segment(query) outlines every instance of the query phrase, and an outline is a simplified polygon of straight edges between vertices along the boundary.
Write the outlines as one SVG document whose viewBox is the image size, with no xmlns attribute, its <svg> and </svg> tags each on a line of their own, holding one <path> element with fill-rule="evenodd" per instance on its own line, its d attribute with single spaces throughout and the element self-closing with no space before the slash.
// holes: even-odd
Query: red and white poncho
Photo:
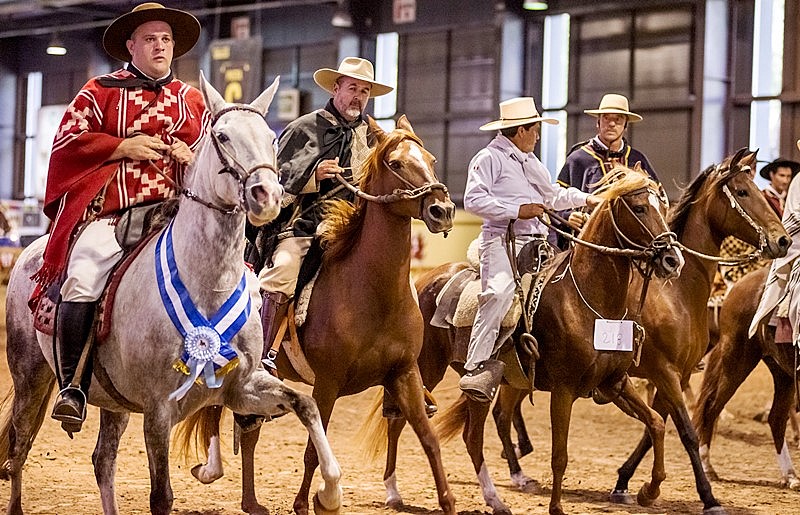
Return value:
<svg viewBox="0 0 800 515">
<path fill-rule="evenodd" d="M 169 198 L 175 194 L 172 184 L 156 171 L 155 166 L 173 179 L 181 179 L 185 167 L 174 161 L 159 160 L 153 163 L 126 159 L 110 162 L 109 158 L 123 139 L 139 133 L 159 137 L 168 145 L 180 139 L 194 152 L 206 130 L 209 118 L 201 92 L 175 78 L 157 92 L 141 88 L 102 87 L 94 77 L 85 85 L 69 105 L 54 139 L 47 180 L 44 212 L 53 222 L 51 233 L 44 255 L 44 264 L 34 277 L 42 286 L 51 283 L 65 268 L 70 238 L 78 223 L 87 217 L 89 204 L 108 182 L 104 204 L 99 216 L 112 215 L 126 208 Z M 131 72 L 123 69 L 109 75 L 123 80 L 134 76 Z"/>
</svg>

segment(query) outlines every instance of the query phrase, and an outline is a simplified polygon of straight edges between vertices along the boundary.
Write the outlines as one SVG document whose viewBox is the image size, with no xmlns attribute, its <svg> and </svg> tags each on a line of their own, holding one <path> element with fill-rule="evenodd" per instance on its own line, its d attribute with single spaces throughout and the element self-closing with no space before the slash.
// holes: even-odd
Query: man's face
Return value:
<svg viewBox="0 0 800 515">
<path fill-rule="evenodd" d="M 354 121 L 362 114 L 366 107 L 370 96 L 371 84 L 367 82 L 344 76 L 342 75 L 334 85 L 333 90 L 333 102 L 334 106 L 344 118 L 350 121 Z"/>
<path fill-rule="evenodd" d="M 597 124 L 599 139 L 610 148 L 622 139 L 626 126 L 627 118 L 625 115 L 614 113 L 604 113 L 599 116 Z"/>
<path fill-rule="evenodd" d="M 141 25 L 135 30 L 126 44 L 128 50 L 132 57 L 131 61 L 133 65 L 148 76 L 155 79 L 165 76 L 169 71 L 173 57 L 174 45 L 172 30 L 169 24 L 161 21 L 150 21 Z"/>
<path fill-rule="evenodd" d="M 541 122 L 536 122 L 531 128 L 525 128 L 524 126 L 520 126 L 517 133 L 516 143 L 519 149 L 524 152 L 533 152 L 537 143 L 540 139 L 541 135 Z"/>
<path fill-rule="evenodd" d="M 770 182 L 773 188 L 779 193 L 785 192 L 788 188 L 792 178 L 791 169 L 790 167 L 777 167 L 774 171 L 770 173 Z"/>
</svg>

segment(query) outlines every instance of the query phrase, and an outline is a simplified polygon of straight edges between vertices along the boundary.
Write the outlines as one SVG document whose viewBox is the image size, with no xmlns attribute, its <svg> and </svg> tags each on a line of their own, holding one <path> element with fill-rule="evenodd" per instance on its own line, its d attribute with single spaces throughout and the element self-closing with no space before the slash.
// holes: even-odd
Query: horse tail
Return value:
<svg viewBox="0 0 800 515">
<path fill-rule="evenodd" d="M 175 427 L 174 443 L 177 453 L 188 464 L 190 460 L 200 458 L 202 462 L 207 457 L 207 453 L 212 437 L 219 435 L 219 425 L 224 408 L 220 406 L 206 406 L 188 416 Z"/>
<path fill-rule="evenodd" d="M 0 403 L 0 479 L 9 479 L 6 475 L 7 471 L 3 465 L 8 459 L 12 443 L 12 426 L 13 400 L 15 396 L 14 386 L 12 386 L 5 395 Z M 54 381 L 53 381 L 43 397 L 33 420 L 31 438 L 33 438 L 40 430 L 48 411 L 48 405 Z"/>
<path fill-rule="evenodd" d="M 357 440 L 361 442 L 362 457 L 370 463 L 374 462 L 379 458 L 386 454 L 388 437 L 388 421 L 382 414 L 383 388 L 377 388 L 366 418 L 358 431 L 356 436 Z"/>
<path fill-rule="evenodd" d="M 434 423 L 434 427 L 440 442 L 446 442 L 451 440 L 463 430 L 468 416 L 468 398 L 462 393 L 455 403 L 449 407 L 446 411 L 436 418 Z"/>
</svg>

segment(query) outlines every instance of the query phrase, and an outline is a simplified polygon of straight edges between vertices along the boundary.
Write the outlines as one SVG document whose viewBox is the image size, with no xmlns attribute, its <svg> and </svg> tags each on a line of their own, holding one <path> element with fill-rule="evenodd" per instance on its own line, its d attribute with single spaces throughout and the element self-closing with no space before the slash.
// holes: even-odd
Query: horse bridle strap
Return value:
<svg viewBox="0 0 800 515">
<path fill-rule="evenodd" d="M 441 183 L 429 183 L 414 189 L 396 190 L 393 193 L 376 196 L 365 192 L 359 188 L 351 184 L 339 174 L 336 175 L 337 180 L 346 188 L 359 197 L 367 201 L 383 204 L 393 203 L 397 201 L 418 199 L 423 197 L 434 190 L 440 190 L 445 194 L 449 193 L 447 187 Z M 387 168 L 395 175 L 406 183 L 410 184 L 392 169 L 386 163 Z"/>
</svg>

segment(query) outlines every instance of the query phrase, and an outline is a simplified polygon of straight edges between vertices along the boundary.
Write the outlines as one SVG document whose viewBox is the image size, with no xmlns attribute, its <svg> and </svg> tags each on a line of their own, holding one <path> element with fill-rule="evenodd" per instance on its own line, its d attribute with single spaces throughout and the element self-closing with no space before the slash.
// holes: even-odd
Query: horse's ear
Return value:
<svg viewBox="0 0 800 515">
<path fill-rule="evenodd" d="M 739 163 L 745 154 L 749 151 L 748 147 L 743 147 L 737 151 L 731 159 L 730 164 L 730 166 L 732 166 Z"/>
<path fill-rule="evenodd" d="M 397 121 L 397 127 L 401 129 L 407 130 L 409 132 L 414 133 L 413 127 L 412 127 L 405 114 L 403 114 Z"/>
<path fill-rule="evenodd" d="M 641 164 L 641 161 L 636 161 L 632 169 L 638 172 L 644 173 L 644 171 Z"/>
<path fill-rule="evenodd" d="M 250 105 L 255 108 L 264 116 L 266 116 L 269 107 L 279 86 L 280 76 L 277 76 L 271 85 L 254 100 Z"/>
<path fill-rule="evenodd" d="M 386 134 L 380 127 L 377 123 L 371 116 L 367 115 L 368 131 L 369 139 L 375 141 L 376 144 L 380 144 L 387 138 Z"/>
<path fill-rule="evenodd" d="M 203 95 L 207 109 L 213 114 L 219 112 L 225 104 L 225 102 L 223 98 L 205 78 L 202 70 L 200 73 L 200 89 Z"/>
<path fill-rule="evenodd" d="M 754 151 L 746 154 L 742 157 L 741 163 L 751 167 L 755 168 L 757 161 L 757 155 L 759 148 Z"/>
</svg>

